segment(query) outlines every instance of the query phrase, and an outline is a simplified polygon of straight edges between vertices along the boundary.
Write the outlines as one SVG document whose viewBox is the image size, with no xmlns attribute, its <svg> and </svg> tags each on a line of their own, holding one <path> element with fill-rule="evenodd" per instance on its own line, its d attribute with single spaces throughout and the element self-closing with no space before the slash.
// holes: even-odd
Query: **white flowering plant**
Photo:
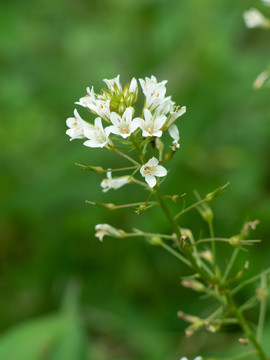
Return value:
<svg viewBox="0 0 270 360">
<path fill-rule="evenodd" d="M 245 11 L 244 10 L 243 17 L 244 21 L 247 27 L 251 29 L 258 28 L 268 30 L 270 30 L 270 18 L 266 16 L 256 8 L 250 8 L 249 10 Z M 254 89 L 260 89 L 265 86 L 269 88 L 270 82 L 270 65 L 268 65 L 266 69 L 257 76 L 253 84 Z M 263 5 L 270 7 L 270 0 L 262 0 Z"/>
<path fill-rule="evenodd" d="M 130 83 L 122 86 L 119 75 L 113 79 L 104 79 L 107 88 L 96 94 L 93 87 L 87 89 L 87 93 L 76 104 L 88 109 L 90 113 L 89 119 L 82 119 L 77 110 L 74 111 L 74 117 L 66 119 L 68 128 L 66 132 L 70 139 L 84 139 L 83 145 L 92 148 L 101 148 L 125 159 L 127 167 L 105 169 L 98 165 L 77 164 L 87 170 L 106 175 L 101 182 L 101 187 L 104 192 L 135 184 L 147 190 L 147 198 L 140 202 L 123 204 L 104 203 L 88 201 L 88 203 L 114 210 L 122 208 L 133 208 L 137 214 L 153 206 L 159 206 L 171 227 L 171 231 L 166 234 L 146 232 L 140 229 L 117 229 L 111 224 L 96 224 L 96 236 L 101 242 L 106 235 L 117 238 L 144 237 L 151 245 L 162 247 L 190 269 L 191 275 L 182 277 L 182 285 L 208 297 L 212 297 L 215 304 L 215 311 L 203 316 L 186 314 L 183 310 L 178 312 L 178 317 L 190 324 L 186 329 L 186 337 L 203 328 L 210 332 L 216 332 L 223 326 L 236 323 L 244 334 L 238 339 L 241 344 L 248 344 L 248 350 L 238 355 L 239 359 L 248 358 L 266 360 L 266 355 L 261 343 L 264 326 L 270 269 L 265 270 L 259 274 L 247 279 L 248 262 L 244 263 L 240 271 L 235 266 L 239 253 L 260 240 L 250 239 L 250 233 L 258 224 L 257 220 L 245 223 L 239 234 L 229 237 L 217 237 L 214 232 L 213 213 L 210 204 L 228 185 L 221 186 L 203 197 L 196 193 L 197 198 L 196 202 L 173 213 L 168 206 L 168 202 L 174 202 L 178 208 L 184 194 L 162 194 L 161 184 L 168 174 L 168 164 L 180 147 L 179 142 L 178 118 L 186 112 L 186 106 L 176 106 L 171 97 L 166 95 L 166 81 L 159 82 L 154 75 L 137 81 L 134 77 Z M 180 220 L 182 215 L 196 208 L 208 226 L 209 236 L 202 238 L 196 238 L 191 229 L 185 228 Z M 242 304 L 238 303 L 237 294 L 248 285 L 252 285 L 260 280 L 261 282 L 252 298 Z M 227 261 L 227 266 L 218 263 L 218 245 L 221 241 L 231 248 L 231 254 Z M 257 324 L 251 324 L 246 315 L 246 310 L 258 304 L 260 308 Z M 171 138 L 171 144 L 166 150 L 162 137 L 167 132 Z M 144 100 L 141 108 L 137 102 L 140 88 Z M 195 360 L 201 360 L 202 356 L 197 356 Z M 206 250 L 204 245 L 209 245 Z"/>
</svg>

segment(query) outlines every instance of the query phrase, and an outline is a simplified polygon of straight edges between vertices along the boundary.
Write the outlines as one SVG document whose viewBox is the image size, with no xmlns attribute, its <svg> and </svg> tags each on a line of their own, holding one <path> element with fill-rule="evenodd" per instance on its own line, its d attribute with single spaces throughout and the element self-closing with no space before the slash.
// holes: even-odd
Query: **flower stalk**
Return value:
<svg viewBox="0 0 270 360">
<path fill-rule="evenodd" d="M 247 264 L 235 273 L 235 263 L 240 251 L 261 240 L 250 240 L 250 231 L 256 228 L 258 220 L 245 223 L 239 234 L 229 237 L 219 237 L 215 235 L 213 223 L 214 213 L 209 205 L 229 184 L 222 185 L 202 198 L 195 190 L 196 201 L 180 211 L 169 209 L 178 206 L 178 202 L 185 194 L 168 195 L 161 192 L 160 188 L 168 173 L 167 166 L 178 150 L 180 137 L 176 120 L 186 112 L 186 106 L 178 107 L 166 93 L 166 81 L 158 82 L 154 76 L 139 80 L 144 99 L 143 109 L 135 109 L 139 91 L 138 81 L 134 77 L 129 84 L 122 86 L 119 74 L 116 78 L 104 80 L 108 88 L 96 94 L 93 87 L 87 89 L 87 95 L 81 98 L 76 104 L 88 109 L 91 115 L 89 120 L 82 119 L 75 108 L 73 117 L 67 119 L 68 130 L 66 132 L 70 139 L 84 139 L 84 145 L 90 148 L 106 149 L 128 162 L 127 166 L 111 169 L 107 166 L 77 165 L 98 175 L 106 173 L 100 184 L 103 192 L 118 190 L 123 187 L 139 185 L 148 191 L 146 198 L 134 202 L 118 205 L 108 202 L 85 201 L 90 204 L 112 210 L 133 208 L 137 214 L 147 211 L 154 206 L 159 206 L 171 228 L 169 234 L 165 234 L 135 229 L 131 232 L 117 228 L 108 224 L 97 224 L 96 229 L 96 237 L 101 241 L 107 236 L 121 239 L 135 237 L 144 237 L 151 246 L 160 246 L 188 267 L 191 274 L 187 277 L 182 277 L 182 285 L 207 297 L 212 297 L 217 309 L 203 319 L 196 315 L 188 315 L 179 310 L 178 317 L 190 323 L 185 333 L 190 336 L 204 327 L 208 332 L 217 332 L 224 324 L 239 324 L 246 337 L 240 339 L 242 343 L 249 342 L 255 350 L 236 355 L 235 359 L 243 359 L 254 355 L 260 360 L 266 360 L 266 356 L 262 347 L 261 342 L 266 313 L 268 277 L 270 268 L 246 280 L 241 279 L 248 268 Z M 183 227 L 183 218 L 179 227 L 178 218 L 194 209 L 198 210 L 202 218 L 208 225 L 209 237 L 201 238 L 190 230 Z M 237 306 L 234 297 L 243 287 L 261 279 L 261 288 L 241 305 Z M 244 315 L 244 311 L 259 302 L 260 306 L 256 334 Z M 225 243 L 231 247 L 232 253 L 225 267 L 218 263 L 219 243 Z M 266 24 L 265 19 L 253 13 L 248 15 L 248 21 L 262 21 Z M 172 144 L 166 151 L 166 138 L 163 142 L 163 137 L 167 133 L 172 139 Z M 134 118 L 135 112 L 142 115 Z M 166 203 L 171 200 L 170 208 Z M 156 201 L 149 200 L 156 196 Z M 200 356 L 194 359 L 202 360 Z M 118 177 L 118 172 L 123 173 Z"/>
</svg>

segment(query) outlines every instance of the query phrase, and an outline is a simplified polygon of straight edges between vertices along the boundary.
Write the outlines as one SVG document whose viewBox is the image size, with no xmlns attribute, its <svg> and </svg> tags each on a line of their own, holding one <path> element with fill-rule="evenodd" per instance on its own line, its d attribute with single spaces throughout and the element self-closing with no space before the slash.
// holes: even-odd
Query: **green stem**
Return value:
<svg viewBox="0 0 270 360">
<path fill-rule="evenodd" d="M 174 216 L 174 219 L 176 219 L 185 213 L 194 208 L 195 208 L 205 202 L 205 199 L 204 199 L 202 200 L 201 200 L 184 209 Z"/>
<path fill-rule="evenodd" d="M 139 167 L 142 165 L 124 153 L 120 151 L 115 148 L 114 147 L 111 151 L 115 152 L 121 156 L 124 157 L 134 164 L 138 167 L 139 165 Z"/>
<path fill-rule="evenodd" d="M 146 205 L 146 203 L 144 202 L 140 202 L 136 203 L 132 203 L 128 204 L 116 205 L 114 206 L 118 209 L 123 208 L 134 207 L 142 205 Z M 148 202 L 147 205 L 156 205 L 159 203 L 155 202 Z"/>
<path fill-rule="evenodd" d="M 213 259 L 213 272 L 216 273 L 216 245 L 214 241 L 212 241 L 211 244 Z M 210 236 L 210 238 L 214 238 L 215 237 L 214 232 L 213 224 L 213 220 L 212 219 L 208 221 L 209 230 Z"/>
<path fill-rule="evenodd" d="M 257 352 L 254 350 L 246 352 L 245 352 L 236 356 L 230 357 L 223 360 L 240 360 L 248 358 L 254 355 L 256 355 Z"/>
<path fill-rule="evenodd" d="M 142 153 L 140 148 L 139 147 L 135 137 L 134 134 L 130 134 L 132 135 L 130 136 L 134 147 L 138 157 L 140 160 L 143 165 L 144 163 L 144 161 Z"/>
<path fill-rule="evenodd" d="M 251 283 L 259 279 L 262 275 L 266 275 L 270 273 L 270 268 L 267 269 L 247 280 L 242 282 L 242 283 L 232 290 L 232 294 L 234 294 L 241 290 L 242 288 Z"/>
<path fill-rule="evenodd" d="M 264 294 L 262 294 L 262 298 L 263 297 L 260 301 L 260 310 L 258 323 L 257 332 L 257 340 L 261 342 L 262 338 L 264 325 L 266 313 L 267 301 L 267 296 L 264 296 Z M 266 276 L 265 274 L 261 276 L 261 288 L 266 288 L 267 281 Z"/>
<path fill-rule="evenodd" d="M 126 167 L 114 169 L 107 169 L 106 172 L 117 172 L 129 170 L 136 169 L 139 167 L 137 166 L 133 166 L 129 167 Z"/>
<path fill-rule="evenodd" d="M 159 190 L 158 185 L 156 185 L 155 190 L 155 192 L 162 210 L 166 216 L 173 229 L 176 234 L 179 245 L 181 242 L 181 236 L 182 236 L 180 228 L 177 223 L 175 219 L 171 214 Z"/>
<path fill-rule="evenodd" d="M 155 236 L 166 239 L 171 240 L 173 239 L 173 236 L 164 234 L 143 232 L 139 230 L 135 229 L 133 230 L 136 232 L 132 233 L 128 233 L 124 236 L 127 237 L 134 237 L 138 236 L 151 237 Z"/>
<path fill-rule="evenodd" d="M 224 274 L 223 279 L 222 277 L 222 282 L 225 282 L 229 274 L 236 259 L 238 255 L 240 250 L 239 248 L 235 248 L 229 262 Z"/>
<path fill-rule="evenodd" d="M 232 294 L 228 291 L 225 295 L 229 306 L 232 311 L 237 319 L 242 329 L 256 350 L 258 358 L 261 360 L 267 360 L 264 352 L 261 346 L 257 340 L 254 334 L 251 330 L 243 314 L 238 308 L 235 303 Z"/>
<path fill-rule="evenodd" d="M 177 258 L 188 266 L 191 267 L 192 267 L 189 261 L 179 253 L 173 249 L 168 245 L 162 241 L 161 246 Z"/>
</svg>

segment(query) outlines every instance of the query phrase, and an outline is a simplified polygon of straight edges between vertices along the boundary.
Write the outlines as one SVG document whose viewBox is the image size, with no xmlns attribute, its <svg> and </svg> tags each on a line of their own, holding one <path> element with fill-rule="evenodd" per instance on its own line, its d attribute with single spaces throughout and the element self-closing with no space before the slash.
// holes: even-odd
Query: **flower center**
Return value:
<svg viewBox="0 0 270 360">
<path fill-rule="evenodd" d="M 155 171 L 155 166 L 153 165 L 151 166 L 145 166 L 144 169 L 145 174 L 147 174 L 153 176 L 153 174 Z"/>
</svg>

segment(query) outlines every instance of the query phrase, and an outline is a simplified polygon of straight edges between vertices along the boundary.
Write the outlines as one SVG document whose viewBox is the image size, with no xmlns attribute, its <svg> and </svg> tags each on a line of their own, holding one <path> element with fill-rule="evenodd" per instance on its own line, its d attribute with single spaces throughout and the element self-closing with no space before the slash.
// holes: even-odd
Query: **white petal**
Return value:
<svg viewBox="0 0 270 360">
<path fill-rule="evenodd" d="M 159 116 L 154 120 L 155 126 L 158 130 L 159 129 L 162 127 L 166 120 L 167 119 L 165 115 L 160 115 L 162 116 Z"/>
<path fill-rule="evenodd" d="M 95 128 L 99 131 L 102 132 L 103 130 L 102 121 L 101 123 L 101 119 L 99 116 L 97 119 L 96 117 L 94 124 L 95 124 Z"/>
<path fill-rule="evenodd" d="M 94 132 L 94 126 L 93 128 L 85 129 L 84 132 L 84 136 L 89 139 L 95 135 Z"/>
<path fill-rule="evenodd" d="M 162 135 L 162 131 L 160 130 L 155 132 L 151 135 L 157 137 L 161 137 Z"/>
<path fill-rule="evenodd" d="M 114 112 L 113 111 L 110 115 L 110 119 L 113 125 L 115 126 L 119 126 L 119 125 L 122 121 L 122 120 L 119 114 L 118 114 Z"/>
<path fill-rule="evenodd" d="M 148 132 L 144 129 L 142 129 L 143 131 L 142 132 L 142 136 L 145 137 L 154 136 Z"/>
<path fill-rule="evenodd" d="M 138 87 L 137 82 L 137 80 L 133 77 L 129 87 L 129 92 L 131 93 L 135 91 L 136 91 L 137 87 Z"/>
<path fill-rule="evenodd" d="M 104 129 L 106 137 L 107 136 L 108 137 L 110 135 L 112 126 L 109 126 Z"/>
<path fill-rule="evenodd" d="M 172 124 L 168 130 L 171 137 L 177 142 L 178 142 L 180 138 L 179 133 L 179 131 L 176 125 L 174 123 L 173 126 Z"/>
<path fill-rule="evenodd" d="M 145 80 L 141 79 L 139 79 L 140 84 L 142 88 L 144 94 L 145 94 L 146 88 L 146 84 Z"/>
<path fill-rule="evenodd" d="M 88 140 L 83 143 L 84 145 L 88 147 L 95 148 L 99 147 L 101 148 L 105 146 L 106 144 L 106 142 L 100 143 L 92 139 L 90 140 Z"/>
<path fill-rule="evenodd" d="M 167 171 L 163 166 L 159 165 L 157 165 L 156 168 L 155 172 L 155 176 L 162 177 L 167 175 Z"/>
<path fill-rule="evenodd" d="M 111 132 L 112 133 L 116 135 L 121 135 L 121 129 L 116 126 L 113 125 L 111 126 L 106 127 L 105 131 L 108 136 Z"/>
<path fill-rule="evenodd" d="M 146 122 L 141 118 L 134 118 L 133 121 L 133 123 L 138 123 L 140 127 Z"/>
<path fill-rule="evenodd" d="M 133 119 L 132 118 L 134 111 L 133 107 L 130 107 L 126 108 L 126 109 L 122 117 L 122 119 L 126 118 L 127 122 L 129 122 Z"/>
<path fill-rule="evenodd" d="M 148 109 L 144 109 L 144 116 L 147 123 L 150 122 L 152 122 L 153 118 L 152 114 L 151 113 Z"/>
<path fill-rule="evenodd" d="M 155 157 L 153 157 L 143 166 L 157 166 L 159 162 Z"/>
<path fill-rule="evenodd" d="M 67 119 L 66 122 L 67 126 L 70 128 L 74 127 L 74 125 L 75 127 L 77 122 L 76 119 L 73 117 L 71 117 Z"/>
<path fill-rule="evenodd" d="M 145 176 L 145 180 L 152 189 L 156 184 L 156 182 L 157 182 L 155 177 L 147 174 Z"/>
<path fill-rule="evenodd" d="M 130 134 L 134 132 L 140 125 L 139 123 L 132 121 L 131 121 L 129 126 L 130 132 Z"/>
</svg>

